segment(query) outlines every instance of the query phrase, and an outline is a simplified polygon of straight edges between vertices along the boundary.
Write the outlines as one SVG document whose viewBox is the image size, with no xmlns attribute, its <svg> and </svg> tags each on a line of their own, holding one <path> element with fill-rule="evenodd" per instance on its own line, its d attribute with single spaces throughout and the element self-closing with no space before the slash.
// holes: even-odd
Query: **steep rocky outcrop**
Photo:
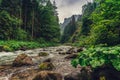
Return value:
<svg viewBox="0 0 120 80">
<path fill-rule="evenodd" d="M 63 23 L 60 24 L 61 34 L 63 34 L 65 27 L 71 22 L 72 18 L 72 16 L 68 18 L 65 18 Z M 75 21 L 78 21 L 79 18 L 80 20 L 81 16 L 82 15 L 72 15 L 75 16 Z"/>
</svg>

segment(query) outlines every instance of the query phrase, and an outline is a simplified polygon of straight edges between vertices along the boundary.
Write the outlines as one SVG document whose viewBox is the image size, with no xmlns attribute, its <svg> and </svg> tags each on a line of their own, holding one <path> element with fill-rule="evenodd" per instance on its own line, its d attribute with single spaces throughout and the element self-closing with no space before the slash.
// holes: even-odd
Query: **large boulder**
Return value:
<svg viewBox="0 0 120 80">
<path fill-rule="evenodd" d="M 62 80 L 62 75 L 61 74 L 50 71 L 42 71 L 38 73 L 33 79 L 34 80 Z"/>
<path fill-rule="evenodd" d="M 13 62 L 12 66 L 14 67 L 18 67 L 26 65 L 33 65 L 33 63 L 32 58 L 25 54 L 21 54 L 17 56 L 17 57 Z"/>
<path fill-rule="evenodd" d="M 50 62 L 44 62 L 40 64 L 39 67 L 40 70 L 52 70 L 56 67 Z"/>
<path fill-rule="evenodd" d="M 107 64 L 103 65 L 99 67 L 97 67 L 97 68 L 93 70 L 93 79 L 96 80 L 120 80 L 120 72 L 115 69 L 112 65 L 107 65 L 109 64 L 105 65 Z"/>
<path fill-rule="evenodd" d="M 84 68 L 83 68 L 79 71 L 75 71 L 69 74 L 64 77 L 64 80 L 91 80 L 91 73 L 88 69 Z"/>
</svg>

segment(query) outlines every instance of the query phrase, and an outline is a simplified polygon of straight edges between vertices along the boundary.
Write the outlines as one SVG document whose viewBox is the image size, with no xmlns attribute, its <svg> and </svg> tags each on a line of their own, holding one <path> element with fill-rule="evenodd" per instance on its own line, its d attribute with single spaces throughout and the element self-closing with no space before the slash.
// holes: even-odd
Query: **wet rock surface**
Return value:
<svg viewBox="0 0 120 80">
<path fill-rule="evenodd" d="M 66 55 L 65 59 L 73 59 L 77 58 L 78 54 L 71 54 L 67 56 Z"/>
<path fill-rule="evenodd" d="M 50 71 L 42 71 L 38 73 L 33 79 L 34 80 L 62 80 L 62 75 L 61 74 Z"/>
<path fill-rule="evenodd" d="M 37 49 L 21 51 L 23 50 L 21 50 L 13 52 L 0 52 L 0 80 L 94 80 L 120 80 L 120 72 L 119 72 L 111 66 L 106 66 L 108 65 L 102 66 L 92 71 L 91 70 L 89 67 L 85 68 L 83 68 L 79 66 L 76 68 L 72 67 L 71 63 L 71 59 L 72 59 L 76 58 L 78 54 L 77 53 L 85 49 L 83 48 L 77 48 L 69 46 L 60 46 L 56 47 L 40 48 Z M 40 64 L 45 64 L 41 66 L 41 67 L 45 69 L 40 69 Z M 14 65 L 18 65 L 13 67 L 13 63 L 17 63 Z M 27 65 L 25 64 L 29 64 L 28 63 L 33 65 Z M 46 54 L 47 52 L 47 56 Z M 92 73 L 92 77 L 91 75 Z M 61 53 L 63 54 L 60 54 Z M 21 64 L 23 65 L 20 65 Z"/>
<path fill-rule="evenodd" d="M 21 54 L 17 56 L 17 57 L 13 62 L 12 66 L 14 67 L 18 67 L 26 65 L 33 65 L 33 62 L 31 57 L 30 57 L 26 54 Z"/>
<path fill-rule="evenodd" d="M 106 64 L 99 67 L 97 67 L 97 68 L 93 70 L 93 79 L 96 80 L 104 80 L 102 79 L 107 80 L 120 80 L 120 71 L 116 70 L 113 66 L 109 64 L 108 66 L 108 64 L 106 65 Z"/>
<path fill-rule="evenodd" d="M 44 62 L 40 64 L 39 67 L 40 70 L 52 70 L 56 67 L 50 62 Z"/>
<path fill-rule="evenodd" d="M 31 50 L 27 50 L 23 51 L 21 50 L 13 52 L 0 52 L 0 80 L 33 80 L 33 79 L 36 75 L 42 71 L 42 70 L 39 69 L 39 65 L 42 63 L 52 63 L 52 64 L 55 68 L 50 71 L 52 71 L 56 73 L 61 74 L 63 77 L 69 74 L 74 71 L 80 71 L 80 68 L 76 68 L 72 67 L 71 62 L 71 58 L 69 59 L 65 59 L 65 57 L 66 57 L 73 53 L 73 52 L 76 53 L 75 51 L 71 51 L 70 54 L 58 54 L 63 52 L 65 53 L 69 52 L 74 47 L 68 46 L 59 46 L 57 47 L 40 48 Z M 12 64 L 17 57 L 19 55 L 23 54 L 23 53 L 32 58 L 32 60 L 33 64 L 31 65 L 23 65 L 19 67 L 13 67 Z M 43 56 L 38 55 L 41 53 L 48 53 L 48 55 L 44 56 Z M 77 50 L 77 48 L 74 48 L 75 49 L 73 50 Z"/>
</svg>

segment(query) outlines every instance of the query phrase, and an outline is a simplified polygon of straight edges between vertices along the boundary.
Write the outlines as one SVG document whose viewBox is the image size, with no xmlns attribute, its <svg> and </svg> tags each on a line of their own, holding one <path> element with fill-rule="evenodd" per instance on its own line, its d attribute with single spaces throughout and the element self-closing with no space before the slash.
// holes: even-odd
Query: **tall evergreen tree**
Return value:
<svg viewBox="0 0 120 80">
<path fill-rule="evenodd" d="M 57 13 L 56 10 L 56 6 L 51 3 L 50 0 L 14 0 L 16 1 L 11 0 L 7 1 L 9 0 L 2 0 L 1 2 L 0 9 L 1 11 L 5 11 L 7 15 L 6 15 L 8 18 L 8 20 L 10 16 L 11 18 L 9 19 L 14 19 L 18 21 L 20 23 L 12 26 L 14 27 L 12 27 L 14 31 L 12 32 L 16 32 L 16 36 L 24 36 L 24 38 L 22 38 L 22 40 L 24 39 L 25 40 L 25 36 L 23 35 L 28 34 L 30 35 L 27 35 L 28 39 L 31 40 L 42 38 L 47 41 L 49 40 L 50 41 L 58 41 L 60 34 L 58 19 L 58 17 L 56 13 Z M 8 31 L 11 26 L 10 24 L 6 26 L 10 27 L 8 29 Z M 14 36 L 12 39 L 16 39 Z M 8 22 L 4 23 L 7 24 L 7 23 Z M 5 25 L 2 27 L 3 28 Z M 19 34 L 21 33 L 22 35 Z"/>
</svg>

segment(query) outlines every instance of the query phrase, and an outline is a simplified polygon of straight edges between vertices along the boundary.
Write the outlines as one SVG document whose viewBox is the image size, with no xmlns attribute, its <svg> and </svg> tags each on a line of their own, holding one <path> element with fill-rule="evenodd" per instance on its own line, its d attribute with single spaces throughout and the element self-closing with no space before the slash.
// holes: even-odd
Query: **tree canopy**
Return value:
<svg viewBox="0 0 120 80">
<path fill-rule="evenodd" d="M 36 40 L 43 39 L 47 41 L 53 41 L 58 42 L 60 35 L 60 31 L 59 26 L 58 17 L 56 13 L 56 9 L 55 5 L 53 5 L 50 1 L 50 0 L 18 0 L 12 1 L 14 0 L 1 0 L 0 3 L 1 3 L 0 6 L 0 26 L 1 30 L 0 31 L 0 39 L 3 40 Z"/>
</svg>

